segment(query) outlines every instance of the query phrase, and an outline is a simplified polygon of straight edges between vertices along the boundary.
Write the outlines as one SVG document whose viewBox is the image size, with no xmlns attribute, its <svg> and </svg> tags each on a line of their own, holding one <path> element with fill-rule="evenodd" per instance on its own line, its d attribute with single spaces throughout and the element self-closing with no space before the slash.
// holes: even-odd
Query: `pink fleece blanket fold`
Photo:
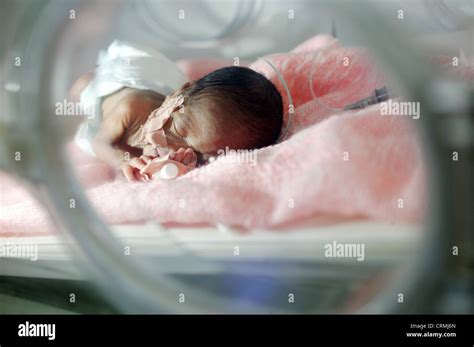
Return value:
<svg viewBox="0 0 474 347">
<path fill-rule="evenodd" d="M 358 216 L 382 221 L 416 223 L 422 219 L 426 200 L 426 182 L 423 156 L 417 134 L 412 123 L 405 117 L 381 116 L 379 104 L 359 111 L 335 112 L 320 106 L 321 102 L 332 107 L 341 107 L 369 95 L 374 89 L 384 85 L 384 76 L 374 67 L 374 63 L 363 50 L 341 47 L 336 40 L 327 36 L 315 36 L 288 53 L 273 55 L 266 57 L 282 74 L 291 92 L 294 108 L 294 116 L 287 138 L 278 144 L 257 151 L 256 161 L 242 162 L 238 153 L 230 153 L 173 181 L 155 181 L 147 183 L 128 183 L 120 177 L 116 178 L 108 167 L 71 145 L 69 151 L 79 178 L 83 183 L 90 201 L 106 221 L 115 224 L 144 222 L 151 219 L 163 223 L 200 224 L 222 223 L 246 228 L 273 227 L 290 224 L 320 215 Z M 3 190 L 0 233 L 22 235 L 48 233 L 52 231 L 50 220 L 45 211 L 6 175 L 1 175 L 0 180 Z M 289 100 L 277 75 L 265 61 L 259 60 L 248 66 L 266 75 L 279 88 L 285 101 L 286 121 L 288 121 Z M 180 61 L 182 70 L 195 78 L 227 63 L 222 61 L 211 61 L 205 67 L 197 61 Z M 309 87 L 310 80 L 313 86 L 315 101 Z"/>
</svg>

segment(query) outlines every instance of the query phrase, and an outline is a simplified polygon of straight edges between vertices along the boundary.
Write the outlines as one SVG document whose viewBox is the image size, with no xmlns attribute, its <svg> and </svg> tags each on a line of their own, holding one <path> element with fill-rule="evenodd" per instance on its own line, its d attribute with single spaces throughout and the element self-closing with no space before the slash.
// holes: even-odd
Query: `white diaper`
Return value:
<svg viewBox="0 0 474 347">
<path fill-rule="evenodd" d="M 186 81 L 184 74 L 180 71 L 176 64 L 154 49 L 141 47 L 120 41 L 114 41 L 107 50 L 100 52 L 97 61 L 98 66 L 95 72 L 95 77 L 83 91 L 80 98 L 81 106 L 88 116 L 88 120 L 81 125 L 76 135 L 75 142 L 79 147 L 90 154 L 95 155 L 92 148 L 91 141 L 98 131 L 102 121 L 101 106 L 102 98 L 115 92 L 124 87 L 128 87 L 145 90 L 151 90 L 166 96 L 183 85 Z"/>
</svg>

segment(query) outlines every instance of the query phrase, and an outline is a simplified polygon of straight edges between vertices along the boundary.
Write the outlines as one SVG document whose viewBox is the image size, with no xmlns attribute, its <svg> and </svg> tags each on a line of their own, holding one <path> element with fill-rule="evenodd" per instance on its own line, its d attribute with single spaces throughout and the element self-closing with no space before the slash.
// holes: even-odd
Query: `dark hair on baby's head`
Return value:
<svg viewBox="0 0 474 347">
<path fill-rule="evenodd" d="M 189 98 L 190 105 L 206 99 L 206 107 L 216 119 L 218 130 L 225 133 L 227 140 L 226 144 L 235 148 L 261 148 L 275 143 L 279 136 L 283 120 L 283 107 L 282 98 L 276 87 L 264 76 L 248 68 L 240 67 L 225 67 L 212 72 L 193 83 L 185 93 Z"/>
</svg>

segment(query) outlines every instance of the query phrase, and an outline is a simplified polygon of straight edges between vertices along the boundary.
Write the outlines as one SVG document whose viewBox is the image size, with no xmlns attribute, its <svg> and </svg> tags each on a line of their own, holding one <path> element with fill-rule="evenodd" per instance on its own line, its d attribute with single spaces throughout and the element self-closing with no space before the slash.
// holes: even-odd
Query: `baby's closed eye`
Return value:
<svg viewBox="0 0 474 347">
<path fill-rule="evenodd" d="M 168 127 L 165 131 L 167 137 L 168 147 L 173 150 L 177 150 L 181 147 L 191 147 L 188 143 L 186 138 L 185 133 L 178 123 L 173 119 L 169 126 Z"/>
<path fill-rule="evenodd" d="M 178 137 L 179 138 L 184 139 L 185 137 L 181 134 L 183 133 L 179 131 L 175 121 L 173 121 L 171 126 L 170 128 L 174 136 Z"/>
</svg>

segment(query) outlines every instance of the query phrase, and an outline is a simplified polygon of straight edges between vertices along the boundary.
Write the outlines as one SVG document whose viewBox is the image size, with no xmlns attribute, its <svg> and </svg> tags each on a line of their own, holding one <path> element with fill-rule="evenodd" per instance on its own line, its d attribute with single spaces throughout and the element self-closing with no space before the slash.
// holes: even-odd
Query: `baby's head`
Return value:
<svg viewBox="0 0 474 347">
<path fill-rule="evenodd" d="M 172 112 L 171 117 L 164 127 L 169 148 L 175 150 L 180 147 L 192 147 L 197 153 L 213 155 L 220 149 L 227 147 L 234 149 L 252 149 L 264 147 L 275 143 L 280 133 L 283 119 L 283 111 L 282 98 L 275 86 L 262 75 L 250 69 L 241 67 L 227 67 L 215 71 L 205 76 L 200 79 L 184 85 L 170 97 L 176 97 L 180 95 L 184 97 L 184 104 Z"/>
</svg>

